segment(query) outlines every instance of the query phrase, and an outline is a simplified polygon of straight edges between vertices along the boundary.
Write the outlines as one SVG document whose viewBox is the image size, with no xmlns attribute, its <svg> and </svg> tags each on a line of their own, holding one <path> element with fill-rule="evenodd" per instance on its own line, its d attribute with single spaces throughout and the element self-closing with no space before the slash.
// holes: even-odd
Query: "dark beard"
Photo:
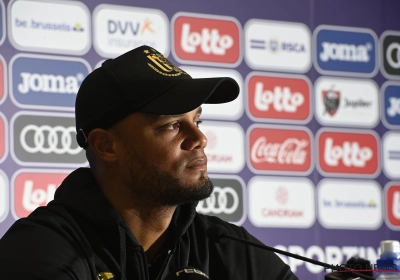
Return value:
<svg viewBox="0 0 400 280">
<path fill-rule="evenodd" d="M 133 196 L 142 200 L 149 204 L 156 206 L 175 206 L 180 204 L 199 201 L 209 197 L 213 191 L 214 186 L 209 178 L 202 172 L 197 184 L 185 185 L 177 178 L 162 170 L 157 166 L 149 164 L 145 159 L 139 158 L 136 152 L 132 148 L 124 155 L 130 176 L 130 190 Z"/>
</svg>

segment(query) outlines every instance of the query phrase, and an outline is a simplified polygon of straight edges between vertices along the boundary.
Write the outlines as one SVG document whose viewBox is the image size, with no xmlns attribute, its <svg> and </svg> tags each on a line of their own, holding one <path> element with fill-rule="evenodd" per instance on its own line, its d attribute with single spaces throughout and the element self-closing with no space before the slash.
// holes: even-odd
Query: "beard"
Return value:
<svg viewBox="0 0 400 280">
<path fill-rule="evenodd" d="M 133 149 L 128 149 L 125 154 L 125 161 L 129 174 L 129 184 L 131 194 L 137 199 L 143 200 L 152 205 L 157 206 L 176 206 L 184 203 L 197 202 L 209 197 L 213 191 L 214 186 L 206 174 L 206 172 L 201 172 L 197 182 L 192 184 L 185 184 L 178 178 L 163 170 L 158 166 L 150 163 L 145 159 L 140 157 Z"/>
</svg>

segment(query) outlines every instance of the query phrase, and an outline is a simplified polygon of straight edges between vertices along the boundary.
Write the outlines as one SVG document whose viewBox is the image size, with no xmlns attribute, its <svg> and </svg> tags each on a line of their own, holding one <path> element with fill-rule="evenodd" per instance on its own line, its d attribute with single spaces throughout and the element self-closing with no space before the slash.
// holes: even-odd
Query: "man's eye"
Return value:
<svg viewBox="0 0 400 280">
<path fill-rule="evenodd" d="M 168 125 L 165 126 L 165 129 L 174 130 L 174 129 L 178 129 L 180 126 L 179 122 L 176 122 L 172 123 Z"/>
<path fill-rule="evenodd" d="M 196 126 L 199 127 L 200 125 L 203 121 L 201 120 L 197 121 L 195 121 Z"/>
</svg>

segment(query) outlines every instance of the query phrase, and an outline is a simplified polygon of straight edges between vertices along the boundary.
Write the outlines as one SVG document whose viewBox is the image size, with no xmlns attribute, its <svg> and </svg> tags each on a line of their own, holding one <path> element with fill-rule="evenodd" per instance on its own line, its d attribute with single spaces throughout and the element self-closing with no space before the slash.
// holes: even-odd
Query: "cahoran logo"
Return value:
<svg viewBox="0 0 400 280">
<path fill-rule="evenodd" d="M 283 71 L 304 73 L 308 71 L 311 66 L 311 33 L 307 26 L 301 23 L 293 23 L 265 20 L 251 19 L 246 24 L 244 28 L 245 36 L 245 59 L 248 65 L 254 69 L 264 70 Z"/>
<path fill-rule="evenodd" d="M 218 217 L 226 221 L 240 226 L 244 221 L 246 217 L 245 214 L 246 204 L 245 189 L 245 185 L 243 181 L 240 177 L 231 175 L 210 175 L 210 179 L 214 186 L 214 190 L 211 196 L 204 200 L 200 201 L 196 208 L 199 213 Z"/>
<path fill-rule="evenodd" d="M 244 110 L 243 99 L 243 95 L 239 95 L 235 100 L 227 103 L 219 104 L 202 104 L 202 118 L 218 119 L 223 120 L 235 120 L 239 119 L 242 115 Z M 238 84 L 241 92 L 243 92 L 243 79 L 240 73 L 235 70 L 227 69 L 222 69 L 203 67 L 181 66 L 179 68 L 183 70 L 188 73 L 191 77 L 196 78 L 222 77 L 229 77 L 234 79 Z"/>
<path fill-rule="evenodd" d="M 11 131 L 11 154 L 14 160 L 19 164 L 25 166 L 54 166 L 79 167 L 87 163 L 84 150 L 79 147 L 76 141 L 75 119 L 73 115 L 67 114 L 25 112 L 21 111 L 14 115 L 10 123 Z"/>
<path fill-rule="evenodd" d="M 256 176 L 251 179 L 248 185 L 249 191 L 249 218 L 252 224 L 258 227 L 309 228 L 315 223 L 315 215 L 314 187 L 311 181 L 303 178 L 289 179 L 273 177 L 260 177 Z"/>
<path fill-rule="evenodd" d="M 380 39 L 382 52 L 381 55 L 381 71 L 384 76 L 389 79 L 400 79 L 400 32 L 387 31 L 382 34 Z"/>
<path fill-rule="evenodd" d="M 249 75 L 246 80 L 247 96 L 247 108 L 250 118 L 255 121 L 268 122 L 279 122 L 302 123 L 308 122 L 311 117 L 311 87 L 310 82 L 307 77 L 303 76 L 289 75 L 278 75 L 266 74 L 254 72 Z"/>
<path fill-rule="evenodd" d="M 9 210 L 9 185 L 7 176 L 1 169 L 0 171 L 0 222 L 1 222 L 7 217 Z"/>
<path fill-rule="evenodd" d="M 189 62 L 195 64 L 220 65 L 227 67 L 236 67 L 241 61 L 242 57 L 241 42 L 241 25 L 235 18 L 223 16 L 214 16 L 202 14 L 182 13 L 177 13 L 172 20 L 172 27 L 173 52 L 175 59 L 181 63 L 185 63 Z"/>
<path fill-rule="evenodd" d="M 8 33 L 11 44 L 18 50 L 79 55 L 83 55 L 90 49 L 91 43 L 91 34 L 90 13 L 87 7 L 83 3 L 76 1 L 65 1 L 61 0 L 47 1 L 35 1 L 20 0 L 12 1 L 8 6 Z"/>
<path fill-rule="evenodd" d="M 2 163 L 4 161 L 8 154 L 8 129 L 8 122 L 5 116 L 0 112 L 0 163 Z"/>
<path fill-rule="evenodd" d="M 400 83 L 396 83 L 388 81 L 382 87 L 381 93 L 382 99 L 382 121 L 384 125 L 391 129 L 400 129 Z"/>
<path fill-rule="evenodd" d="M 6 64 L 4 59 L 0 54 L 0 104 L 1 104 L 5 101 L 7 94 L 7 85 L 6 72 L 7 74 L 6 68 Z"/>
<path fill-rule="evenodd" d="M 207 157 L 207 167 L 209 172 L 220 172 L 235 173 L 239 172 L 243 169 L 245 161 L 244 150 L 244 133 L 241 126 L 235 123 L 221 122 L 208 122 L 201 124 L 200 128 L 208 140 L 207 145 L 205 149 L 205 153 Z"/>
<path fill-rule="evenodd" d="M 38 207 L 47 205 L 51 201 L 54 199 L 54 194 L 56 190 L 65 178 L 71 171 L 56 170 L 58 171 L 53 170 L 21 169 L 14 174 L 12 178 L 11 198 L 12 202 L 12 212 L 15 219 L 18 219 L 26 217 L 34 211 Z"/>
<path fill-rule="evenodd" d="M 78 58 L 70 58 L 34 55 L 25 55 L 19 54 L 12 58 L 10 64 L 10 75 L 11 98 L 18 107 L 24 108 L 49 109 L 74 110 L 76 95 L 83 80 L 91 71 L 90 67 L 85 60 Z"/>
<path fill-rule="evenodd" d="M 384 190 L 385 210 L 384 209 L 385 213 L 384 215 L 387 226 L 393 230 L 400 230 L 400 182 L 390 182 L 385 186 Z"/>
<path fill-rule="evenodd" d="M 169 30 L 169 22 L 167 16 L 161 10 L 122 6 L 115 5 L 100 4 L 95 9 L 93 13 L 93 22 L 94 46 L 97 52 L 104 57 L 112 58 L 122 54 L 140 46 L 145 45 L 151 46 L 166 56 L 168 56 L 170 43 Z"/>
<path fill-rule="evenodd" d="M 383 137 L 382 146 L 382 150 L 383 170 L 387 177 L 395 179 L 400 179 L 400 132 L 388 131 Z"/>
<path fill-rule="evenodd" d="M 267 126 L 253 125 L 248 130 L 247 135 L 248 167 L 255 173 L 264 174 L 273 174 L 282 173 L 290 175 L 307 174 L 311 172 L 313 165 L 312 147 L 313 147 L 311 132 L 306 127 L 300 128 L 295 127 Z"/>
<path fill-rule="evenodd" d="M 318 186 L 318 217 L 319 221 L 325 228 L 334 229 L 357 229 L 374 230 L 380 227 L 382 223 L 382 206 L 381 187 L 374 181 L 341 180 L 327 179 L 323 179 Z"/>
<path fill-rule="evenodd" d="M 366 77 L 374 77 L 378 70 L 377 41 L 377 37 L 372 30 L 360 28 L 353 28 L 321 25 L 314 31 L 314 65 L 318 71 L 323 74 L 343 75 L 345 73 L 355 76 Z"/>
<path fill-rule="evenodd" d="M 326 125 L 351 126 L 358 127 L 367 127 L 371 128 L 376 126 L 379 121 L 379 91 L 377 85 L 373 81 L 361 79 L 352 79 L 325 77 L 320 77 L 315 84 L 315 114 L 317 119 L 321 124 Z"/>
<path fill-rule="evenodd" d="M 323 175 L 353 176 L 351 177 L 376 177 L 379 171 L 379 140 L 377 135 L 372 131 L 365 131 L 335 130 L 322 129 L 317 133 L 316 140 L 317 138 L 318 163 L 317 167 Z"/>
</svg>

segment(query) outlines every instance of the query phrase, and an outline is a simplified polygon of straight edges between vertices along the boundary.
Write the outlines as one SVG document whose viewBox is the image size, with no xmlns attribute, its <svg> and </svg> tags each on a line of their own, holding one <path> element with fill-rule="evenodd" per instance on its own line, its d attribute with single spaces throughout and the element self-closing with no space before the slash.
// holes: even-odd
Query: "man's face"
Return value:
<svg viewBox="0 0 400 280">
<path fill-rule="evenodd" d="M 110 131 L 116 134 L 119 146 L 118 155 L 124 182 L 130 189 L 132 194 L 154 204 L 168 206 L 177 205 L 185 202 L 202 200 L 211 194 L 213 187 L 207 175 L 207 160 L 204 150 L 207 144 L 207 139 L 199 129 L 201 108 L 198 108 L 190 112 L 180 115 L 164 116 L 140 113 L 134 113 L 116 124 Z"/>
</svg>

